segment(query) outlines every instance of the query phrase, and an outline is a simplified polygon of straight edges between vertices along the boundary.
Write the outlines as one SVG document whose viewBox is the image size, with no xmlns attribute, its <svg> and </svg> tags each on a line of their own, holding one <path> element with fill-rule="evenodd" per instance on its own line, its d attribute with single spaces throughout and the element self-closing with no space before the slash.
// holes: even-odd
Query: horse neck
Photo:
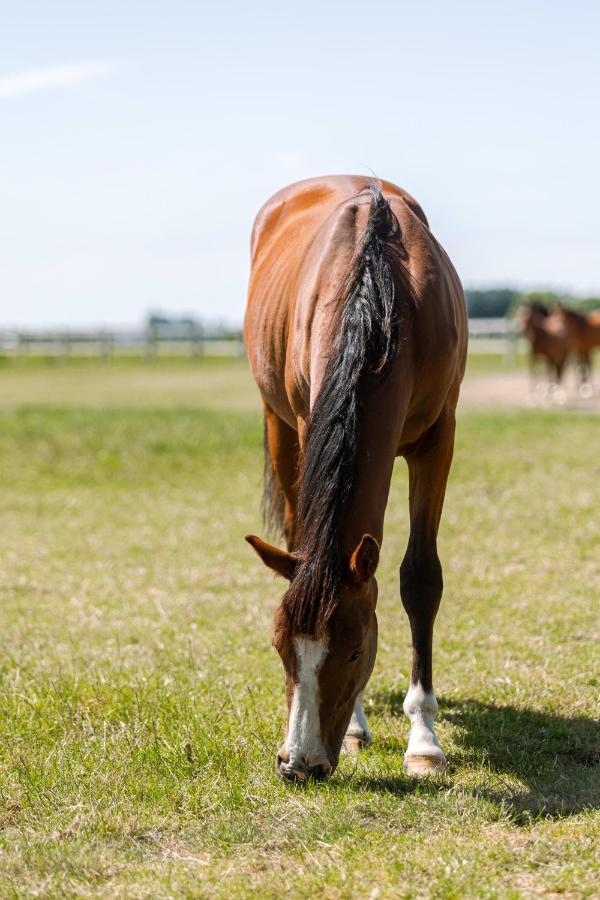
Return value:
<svg viewBox="0 0 600 900">
<path fill-rule="evenodd" d="M 347 504 L 340 521 L 339 535 L 342 554 L 347 555 L 356 547 L 363 534 L 370 533 L 381 543 L 383 535 L 383 525 L 395 459 L 397 455 L 408 402 L 407 385 L 398 384 L 397 372 L 391 371 L 382 384 L 374 378 L 367 378 L 361 388 L 357 461 L 354 480 Z"/>
<path fill-rule="evenodd" d="M 537 316 L 535 317 L 531 317 L 528 322 L 525 330 L 532 340 L 542 340 L 547 336 L 547 331 L 544 320 Z"/>
<path fill-rule="evenodd" d="M 567 329 L 571 334 L 576 335 L 580 334 L 586 328 L 586 321 L 584 317 L 570 310 L 563 310 L 563 321 L 565 322 Z"/>
</svg>

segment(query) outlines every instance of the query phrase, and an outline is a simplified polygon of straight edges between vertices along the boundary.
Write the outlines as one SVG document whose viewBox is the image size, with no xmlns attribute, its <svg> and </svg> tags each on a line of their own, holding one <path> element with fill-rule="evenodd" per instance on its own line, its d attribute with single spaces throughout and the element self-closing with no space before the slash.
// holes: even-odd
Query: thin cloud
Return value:
<svg viewBox="0 0 600 900">
<path fill-rule="evenodd" d="M 28 70 L 0 76 L 0 99 L 13 99 L 29 94 L 54 89 L 72 87 L 86 81 L 90 81 L 108 76 L 115 70 L 116 64 L 111 61 L 101 61 L 48 67 Z"/>
</svg>

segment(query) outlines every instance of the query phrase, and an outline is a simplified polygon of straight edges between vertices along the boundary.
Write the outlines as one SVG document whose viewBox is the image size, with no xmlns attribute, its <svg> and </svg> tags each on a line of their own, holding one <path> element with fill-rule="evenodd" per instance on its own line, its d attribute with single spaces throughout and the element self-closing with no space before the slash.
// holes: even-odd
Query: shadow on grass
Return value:
<svg viewBox="0 0 600 900">
<path fill-rule="evenodd" d="M 469 768 L 482 776 L 479 784 L 470 788 L 473 794 L 501 805 L 516 822 L 529 822 L 532 816 L 558 817 L 571 815 L 583 810 L 600 807 L 600 728 L 597 720 L 581 716 L 568 717 L 507 705 L 496 705 L 473 700 L 458 701 L 441 699 L 440 716 L 455 727 L 454 739 L 461 749 L 450 758 L 449 776 L 459 768 Z M 372 698 L 378 711 L 401 715 L 403 696 L 396 692 L 381 692 Z M 413 780 L 401 777 L 395 778 L 369 778 L 371 789 L 406 793 Z M 526 786 L 526 790 L 517 791 L 507 782 L 496 787 L 493 783 L 503 778 L 513 776 Z"/>
</svg>

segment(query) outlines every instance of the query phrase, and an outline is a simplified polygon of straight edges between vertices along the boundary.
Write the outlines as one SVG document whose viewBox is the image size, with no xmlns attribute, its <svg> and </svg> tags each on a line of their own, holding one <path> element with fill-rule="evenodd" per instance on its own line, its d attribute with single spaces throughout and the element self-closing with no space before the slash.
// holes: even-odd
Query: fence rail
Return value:
<svg viewBox="0 0 600 900">
<path fill-rule="evenodd" d="M 121 356 L 136 356 L 152 358 L 161 354 L 168 355 L 199 357 L 204 355 L 217 356 L 241 356 L 244 351 L 242 341 L 238 338 L 204 335 L 200 332 L 184 334 L 177 334 L 171 329 L 163 331 L 152 329 L 136 331 L 114 330 L 8 330 L 0 331 L 0 354 L 5 356 L 26 357 L 54 356 L 59 357 L 96 357 L 104 359 Z"/>
<path fill-rule="evenodd" d="M 101 359 L 123 356 L 138 356 L 151 359 L 160 355 L 198 357 L 205 356 L 241 356 L 244 352 L 242 341 L 238 337 L 209 336 L 194 324 L 182 330 L 168 326 L 153 326 L 141 330 L 95 329 L 0 330 L 0 355 L 20 358 L 49 356 L 58 357 L 97 357 Z M 470 348 L 474 352 L 494 352 L 509 355 L 515 353 L 519 334 L 518 328 L 513 320 L 503 318 L 469 319 Z"/>
</svg>

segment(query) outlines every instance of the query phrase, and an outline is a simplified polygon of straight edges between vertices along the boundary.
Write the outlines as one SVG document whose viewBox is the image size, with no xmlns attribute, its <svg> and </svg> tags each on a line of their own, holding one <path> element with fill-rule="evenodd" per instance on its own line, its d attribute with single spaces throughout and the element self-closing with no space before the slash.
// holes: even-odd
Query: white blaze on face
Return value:
<svg viewBox="0 0 600 900">
<path fill-rule="evenodd" d="M 445 763 L 445 756 L 440 746 L 434 730 L 434 723 L 438 709 L 437 701 L 433 692 L 425 692 L 421 684 L 412 682 L 403 704 L 403 709 L 411 724 L 411 728 L 406 756 L 420 756 L 436 758 Z"/>
<path fill-rule="evenodd" d="M 299 636 L 294 641 L 297 663 L 297 678 L 290 710 L 285 748 L 288 754 L 290 767 L 302 761 L 309 767 L 328 758 L 321 740 L 320 716 L 319 711 L 320 703 L 318 675 L 327 654 L 327 645 L 324 639 L 315 640 Z"/>
</svg>

